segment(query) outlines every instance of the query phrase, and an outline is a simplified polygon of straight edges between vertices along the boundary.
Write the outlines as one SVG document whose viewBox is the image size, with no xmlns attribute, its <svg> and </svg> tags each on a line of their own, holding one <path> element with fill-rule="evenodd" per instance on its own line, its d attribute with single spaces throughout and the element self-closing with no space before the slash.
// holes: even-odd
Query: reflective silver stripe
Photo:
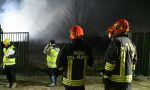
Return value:
<svg viewBox="0 0 150 90">
<path fill-rule="evenodd" d="M 7 60 L 3 63 L 6 65 L 12 65 L 16 64 L 15 59 L 16 58 L 12 58 L 10 59 L 5 59 Z"/>
<path fill-rule="evenodd" d="M 113 81 L 116 82 L 131 82 L 132 80 L 132 75 L 123 76 L 117 75 L 113 75 L 109 78 Z"/>
<path fill-rule="evenodd" d="M 70 86 L 79 86 L 84 85 L 85 81 L 84 79 L 78 80 L 71 80 L 64 78 L 63 79 L 63 84 Z"/>
<path fill-rule="evenodd" d="M 105 70 L 112 71 L 114 69 L 115 65 L 116 64 L 113 64 L 106 62 L 105 66 Z"/>
</svg>

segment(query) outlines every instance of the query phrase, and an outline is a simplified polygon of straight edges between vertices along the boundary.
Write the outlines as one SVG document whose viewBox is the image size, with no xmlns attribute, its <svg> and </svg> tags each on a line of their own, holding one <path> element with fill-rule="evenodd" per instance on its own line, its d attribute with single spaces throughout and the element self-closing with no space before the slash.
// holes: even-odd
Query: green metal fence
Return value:
<svg viewBox="0 0 150 90">
<path fill-rule="evenodd" d="M 14 44 L 14 47 L 15 45 L 17 52 L 16 50 L 17 55 L 16 60 L 16 71 L 20 73 L 24 72 L 28 72 L 29 70 L 29 33 L 27 32 L 3 32 L 5 33 L 1 33 L 0 38 L 1 36 L 1 45 L 0 49 L 1 47 L 0 57 L 1 63 L 2 61 L 3 55 L 2 48 L 3 50 L 2 42 L 5 38 L 9 38 L 12 44 Z"/>
<path fill-rule="evenodd" d="M 17 68 L 17 72 L 28 72 L 29 70 L 29 33 L 27 32 L 14 32 L 16 33 L 6 32 L 8 33 L 4 33 L 0 35 L 1 44 L 3 40 L 5 38 L 10 38 L 11 42 L 16 46 L 17 50 L 17 57 L 16 62 L 17 62 L 16 66 Z M 136 69 L 136 74 L 141 75 L 149 75 L 150 69 L 150 33 L 145 33 L 135 32 L 137 33 L 132 33 L 132 40 L 135 44 L 137 48 L 138 61 Z M 2 60 L 2 43 L 0 46 L 0 60 Z"/>
<path fill-rule="evenodd" d="M 132 34 L 132 39 L 135 44 L 137 48 L 138 61 L 136 69 L 136 74 L 141 75 L 149 75 L 150 69 L 150 33 L 143 33 L 137 32 Z"/>
</svg>

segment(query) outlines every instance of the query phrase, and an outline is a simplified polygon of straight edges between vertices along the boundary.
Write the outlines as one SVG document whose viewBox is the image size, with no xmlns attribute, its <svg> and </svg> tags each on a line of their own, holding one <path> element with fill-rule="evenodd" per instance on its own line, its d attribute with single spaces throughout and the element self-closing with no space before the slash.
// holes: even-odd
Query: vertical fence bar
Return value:
<svg viewBox="0 0 150 90">
<path fill-rule="evenodd" d="M 4 63 L 3 62 L 3 32 L 0 26 L 1 31 L 0 29 L 0 64 Z"/>
<path fill-rule="evenodd" d="M 133 33 L 132 38 L 132 39 L 135 44 L 137 48 L 138 61 L 136 69 L 136 74 L 143 75 L 148 75 L 149 74 L 150 66 L 150 33 L 145 33 L 135 32 L 137 33 Z"/>
<path fill-rule="evenodd" d="M 147 41 L 148 39 L 147 43 L 148 41 L 148 75 L 150 75 L 150 32 L 149 31 L 148 36 Z"/>
</svg>

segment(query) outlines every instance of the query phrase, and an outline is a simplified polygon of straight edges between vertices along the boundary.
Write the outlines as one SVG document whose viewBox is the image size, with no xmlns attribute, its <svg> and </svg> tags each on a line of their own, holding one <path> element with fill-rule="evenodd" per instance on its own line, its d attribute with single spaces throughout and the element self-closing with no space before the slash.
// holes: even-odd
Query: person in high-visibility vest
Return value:
<svg viewBox="0 0 150 90">
<path fill-rule="evenodd" d="M 47 55 L 47 62 L 46 63 L 48 67 L 48 74 L 50 78 L 51 83 L 47 86 L 49 86 L 52 87 L 56 85 L 57 77 L 58 77 L 57 70 L 56 61 L 58 54 L 60 50 L 56 45 L 55 41 L 54 40 L 50 40 L 50 41 L 45 47 L 43 53 Z"/>
<path fill-rule="evenodd" d="M 70 37 L 71 43 L 65 46 L 61 51 L 58 56 L 57 63 L 58 69 L 63 71 L 63 82 L 65 90 L 85 90 L 85 80 L 86 70 L 87 66 L 92 66 L 94 62 L 94 61 L 91 48 L 86 44 L 83 42 L 84 32 L 82 28 L 78 25 L 75 25 L 71 27 L 70 32 Z"/>
<path fill-rule="evenodd" d="M 125 19 L 120 19 L 107 30 L 109 38 L 111 38 L 111 41 L 108 47 L 106 52 L 105 59 L 104 75 L 103 82 L 104 82 L 105 90 L 131 90 L 131 84 L 133 71 L 135 70 L 135 66 L 137 62 L 137 56 L 136 47 L 133 43 L 128 37 L 127 33 L 129 32 L 129 24 L 127 20 Z"/>
<path fill-rule="evenodd" d="M 15 62 L 16 58 L 16 49 L 14 45 L 11 45 L 10 40 L 11 39 L 6 38 L 5 40 L 4 38 L 3 45 L 4 43 L 3 54 L 4 52 L 3 61 L 3 66 L 6 72 L 6 75 L 9 83 L 8 84 L 7 86 L 6 84 L 7 87 L 14 88 L 16 87 L 16 75 L 15 68 L 16 60 Z"/>
</svg>

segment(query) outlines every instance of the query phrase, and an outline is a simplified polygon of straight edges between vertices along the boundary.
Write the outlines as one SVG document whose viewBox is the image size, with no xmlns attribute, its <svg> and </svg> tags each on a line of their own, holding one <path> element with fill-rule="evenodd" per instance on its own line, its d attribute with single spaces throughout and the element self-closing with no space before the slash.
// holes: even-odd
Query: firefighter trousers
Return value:
<svg viewBox="0 0 150 90">
<path fill-rule="evenodd" d="M 104 85 L 105 90 L 131 90 L 131 83 L 123 83 L 115 82 L 111 82 L 111 85 Z"/>
<path fill-rule="evenodd" d="M 85 86 L 72 86 L 64 85 L 65 89 L 66 90 L 85 90 Z"/>
<path fill-rule="evenodd" d="M 58 78 L 57 72 L 57 68 L 48 68 L 48 74 L 50 78 L 51 83 L 55 84 L 56 86 L 57 76 Z"/>
<path fill-rule="evenodd" d="M 15 65 L 7 65 L 6 67 L 5 65 L 6 76 L 9 83 L 11 85 L 16 82 L 16 74 Z"/>
</svg>

